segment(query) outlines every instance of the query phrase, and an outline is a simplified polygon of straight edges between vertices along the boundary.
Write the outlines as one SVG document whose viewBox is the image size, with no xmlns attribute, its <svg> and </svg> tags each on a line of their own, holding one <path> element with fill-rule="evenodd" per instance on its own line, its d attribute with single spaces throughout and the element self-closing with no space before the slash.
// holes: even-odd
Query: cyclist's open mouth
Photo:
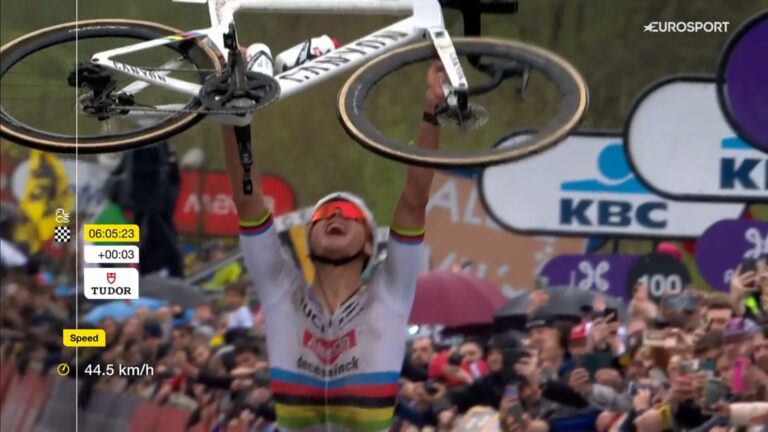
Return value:
<svg viewBox="0 0 768 432">
<path fill-rule="evenodd" d="M 341 223 L 330 221 L 326 226 L 325 232 L 327 234 L 325 235 L 342 236 L 346 235 L 346 230 Z"/>
</svg>

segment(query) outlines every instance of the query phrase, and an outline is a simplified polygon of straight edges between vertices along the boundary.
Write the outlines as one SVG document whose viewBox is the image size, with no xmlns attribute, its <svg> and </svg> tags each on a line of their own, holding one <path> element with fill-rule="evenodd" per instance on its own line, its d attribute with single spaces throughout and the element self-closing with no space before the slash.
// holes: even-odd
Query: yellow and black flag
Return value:
<svg viewBox="0 0 768 432">
<path fill-rule="evenodd" d="M 36 253 L 42 244 L 52 238 L 57 224 L 56 219 L 57 209 L 62 209 L 66 212 L 70 212 L 73 207 L 74 199 L 70 189 L 70 185 L 66 170 L 60 160 L 52 154 L 34 150 L 30 152 L 28 180 L 19 206 L 26 216 L 28 226 L 19 227 L 17 240 L 27 244 L 30 253 Z"/>
</svg>

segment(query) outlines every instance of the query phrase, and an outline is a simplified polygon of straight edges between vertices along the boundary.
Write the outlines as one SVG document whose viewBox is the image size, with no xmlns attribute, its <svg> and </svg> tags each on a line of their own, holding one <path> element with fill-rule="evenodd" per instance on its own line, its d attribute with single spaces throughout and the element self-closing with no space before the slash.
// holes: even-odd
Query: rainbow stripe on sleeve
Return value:
<svg viewBox="0 0 768 432">
<path fill-rule="evenodd" d="M 311 376 L 273 367 L 270 371 L 271 387 L 275 398 L 278 423 L 281 428 L 302 429 L 318 425 L 335 424 L 357 432 L 380 432 L 388 429 L 393 418 L 399 372 L 362 373 L 325 381 Z"/>
<path fill-rule="evenodd" d="M 394 226 L 390 227 L 390 238 L 394 239 L 401 243 L 408 244 L 420 244 L 424 241 L 425 230 L 424 228 L 412 229 L 406 229 Z"/>
<path fill-rule="evenodd" d="M 265 214 L 257 219 L 252 220 L 240 219 L 240 231 L 242 236 L 257 236 L 262 234 L 268 230 L 273 224 L 273 218 L 271 212 L 267 211 Z"/>
</svg>

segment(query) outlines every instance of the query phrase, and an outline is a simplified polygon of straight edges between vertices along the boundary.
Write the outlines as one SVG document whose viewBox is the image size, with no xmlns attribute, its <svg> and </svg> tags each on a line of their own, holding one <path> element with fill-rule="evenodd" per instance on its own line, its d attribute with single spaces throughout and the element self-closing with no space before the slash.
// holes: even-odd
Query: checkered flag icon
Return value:
<svg viewBox="0 0 768 432">
<path fill-rule="evenodd" d="M 64 243 L 69 242 L 71 238 L 71 231 L 69 227 L 65 226 L 56 226 L 54 230 L 54 242 Z"/>
</svg>

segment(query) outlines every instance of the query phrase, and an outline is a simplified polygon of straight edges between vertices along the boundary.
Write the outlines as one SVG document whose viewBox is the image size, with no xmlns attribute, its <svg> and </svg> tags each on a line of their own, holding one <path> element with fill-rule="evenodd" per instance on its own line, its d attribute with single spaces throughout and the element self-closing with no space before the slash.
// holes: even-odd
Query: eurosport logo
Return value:
<svg viewBox="0 0 768 432">
<path fill-rule="evenodd" d="M 651 191 L 631 169 L 620 136 L 612 133 L 577 133 L 570 136 L 562 143 L 549 150 L 512 163 L 490 167 L 484 170 L 479 181 L 481 198 L 487 211 L 498 224 L 511 230 L 527 233 L 589 235 L 614 235 L 683 238 L 697 237 L 712 223 L 725 218 L 739 218 L 744 208 L 743 204 L 674 201 L 660 196 Z M 516 145 L 529 134 L 510 136 L 500 146 Z"/>
<path fill-rule="evenodd" d="M 730 22 L 726 21 L 709 21 L 705 22 L 699 21 L 654 21 L 644 26 L 644 32 L 661 33 L 695 33 L 699 32 L 712 33 L 727 33 Z"/>
</svg>

